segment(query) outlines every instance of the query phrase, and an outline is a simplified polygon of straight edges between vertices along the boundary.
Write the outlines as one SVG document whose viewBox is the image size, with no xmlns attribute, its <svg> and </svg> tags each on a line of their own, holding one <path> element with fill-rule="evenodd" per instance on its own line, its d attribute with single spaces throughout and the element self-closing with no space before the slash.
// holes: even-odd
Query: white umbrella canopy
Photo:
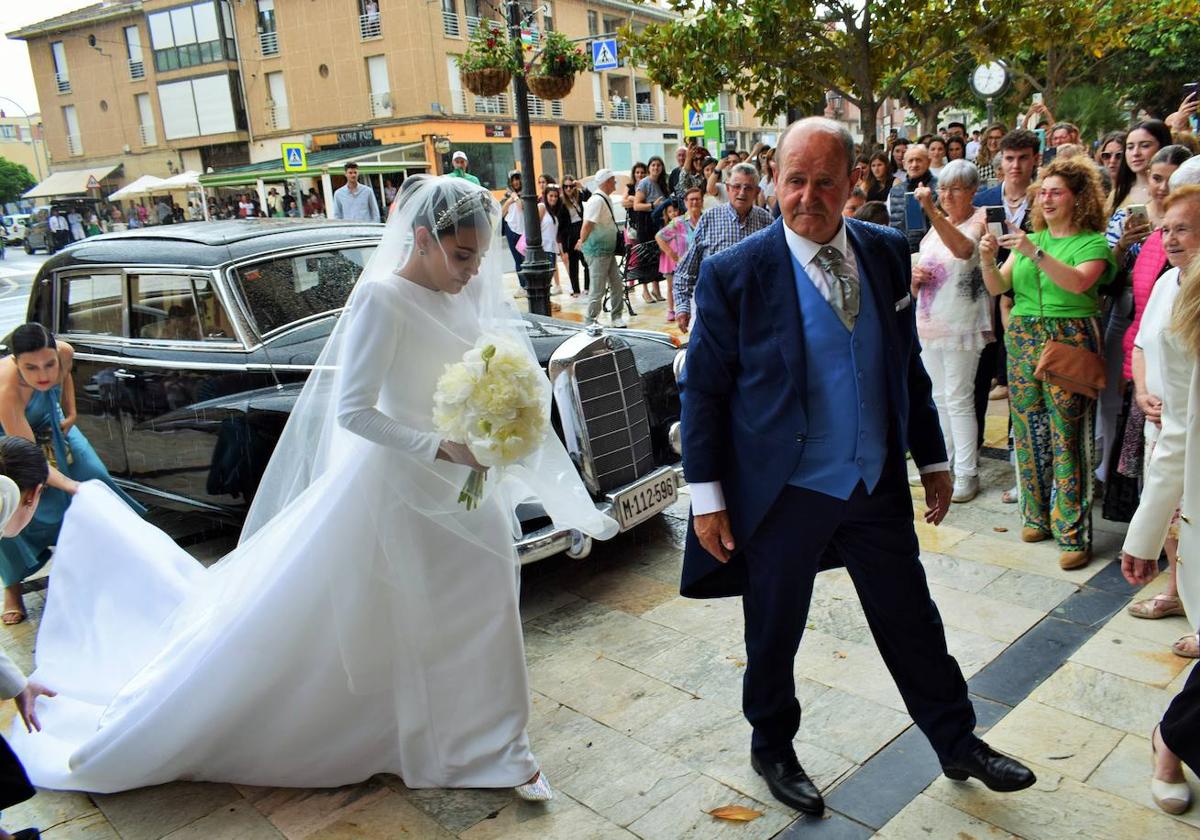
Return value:
<svg viewBox="0 0 1200 840">
<path fill-rule="evenodd" d="M 153 192 L 161 191 L 164 180 L 152 175 L 143 175 L 131 183 L 109 195 L 109 200 L 123 199 L 138 196 L 147 195 Z"/>
<path fill-rule="evenodd" d="M 189 170 L 177 174 L 160 182 L 160 188 L 168 190 L 200 190 L 199 173 L 193 170 Z"/>
</svg>

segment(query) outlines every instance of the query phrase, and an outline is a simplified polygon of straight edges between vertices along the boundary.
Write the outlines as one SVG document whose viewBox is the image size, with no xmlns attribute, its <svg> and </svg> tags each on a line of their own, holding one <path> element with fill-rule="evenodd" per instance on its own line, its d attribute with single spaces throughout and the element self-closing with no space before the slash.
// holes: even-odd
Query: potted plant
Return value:
<svg viewBox="0 0 1200 840">
<path fill-rule="evenodd" d="M 561 99 L 568 95 L 572 89 L 576 74 L 589 68 L 590 63 L 582 48 L 575 45 L 560 32 L 550 31 L 545 33 L 539 45 L 539 51 L 526 67 L 527 82 L 530 90 L 542 99 Z"/>
<path fill-rule="evenodd" d="M 494 29 L 484 21 L 472 37 L 458 63 L 463 85 L 475 95 L 483 97 L 499 95 L 506 90 L 514 73 L 519 69 L 512 42 L 505 31 Z"/>
</svg>

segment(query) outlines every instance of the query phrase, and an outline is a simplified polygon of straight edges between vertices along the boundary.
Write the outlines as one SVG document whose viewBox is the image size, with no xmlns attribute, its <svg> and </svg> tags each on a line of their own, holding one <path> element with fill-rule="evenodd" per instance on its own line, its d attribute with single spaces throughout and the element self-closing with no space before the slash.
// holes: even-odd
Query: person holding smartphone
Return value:
<svg viewBox="0 0 1200 840">
<path fill-rule="evenodd" d="M 904 168 L 906 177 L 895 184 L 889 193 L 890 226 L 905 233 L 909 243 L 910 253 L 916 253 L 927 229 L 927 225 L 919 212 L 913 213 L 909 212 L 910 204 L 914 203 L 910 195 L 919 187 L 923 186 L 936 191 L 937 179 L 930 170 L 930 153 L 924 145 L 917 144 L 908 147 L 904 157 Z"/>
</svg>

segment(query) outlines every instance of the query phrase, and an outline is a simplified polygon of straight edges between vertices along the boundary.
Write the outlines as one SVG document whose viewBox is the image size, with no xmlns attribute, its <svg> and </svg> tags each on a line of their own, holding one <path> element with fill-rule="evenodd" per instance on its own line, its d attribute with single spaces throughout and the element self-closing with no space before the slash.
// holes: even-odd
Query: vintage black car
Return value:
<svg viewBox="0 0 1200 840">
<path fill-rule="evenodd" d="M 197 510 L 238 522 L 246 511 L 295 400 L 355 282 L 381 236 L 383 225 L 283 219 L 177 224 L 108 234 L 77 242 L 45 262 L 36 279 L 27 314 L 74 345 L 77 422 L 119 483 L 153 505 Z M 540 362 L 555 381 L 554 428 L 563 437 L 593 498 L 628 530 L 672 504 L 681 478 L 669 433 L 679 417 L 679 397 L 671 365 L 677 348 L 666 334 L 626 330 L 609 334 L 559 320 L 529 315 L 524 320 Z M 580 556 L 590 549 L 588 538 L 552 527 L 537 505 L 524 505 L 519 512 L 526 531 L 517 546 L 523 563 L 564 551 Z"/>
</svg>

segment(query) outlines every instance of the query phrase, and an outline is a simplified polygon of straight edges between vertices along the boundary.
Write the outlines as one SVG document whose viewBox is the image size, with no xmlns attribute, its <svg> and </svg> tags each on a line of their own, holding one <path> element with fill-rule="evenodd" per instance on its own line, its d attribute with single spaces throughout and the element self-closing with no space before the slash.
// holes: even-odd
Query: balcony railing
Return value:
<svg viewBox="0 0 1200 840">
<path fill-rule="evenodd" d="M 267 108 L 267 121 L 270 128 L 274 130 L 278 130 L 290 128 L 290 119 L 287 106 L 276 106 Z"/>
<path fill-rule="evenodd" d="M 506 114 L 510 113 L 507 94 L 498 94 L 500 95 L 489 97 L 475 97 L 475 112 L 482 114 Z"/>
<path fill-rule="evenodd" d="M 637 119 L 640 121 L 655 122 L 655 110 L 654 106 L 648 103 L 638 103 L 636 107 Z"/>
<path fill-rule="evenodd" d="M 391 117 L 392 113 L 392 99 L 389 91 L 371 93 L 369 96 L 371 118 Z"/>
<path fill-rule="evenodd" d="M 71 92 L 71 87 L 68 75 L 64 73 L 55 73 L 57 90 L 60 94 Z"/>
<path fill-rule="evenodd" d="M 79 156 L 83 154 L 83 149 L 80 135 L 72 134 L 67 134 L 67 146 L 69 154 L 73 156 Z"/>
<path fill-rule="evenodd" d="M 264 57 L 278 55 L 279 51 L 278 40 L 278 33 L 273 30 L 269 31 L 264 31 L 259 33 L 259 41 L 261 53 Z"/>
<path fill-rule="evenodd" d="M 725 123 L 728 126 L 740 126 L 742 123 L 741 114 L 741 110 L 724 110 L 720 112 L 724 115 Z"/>
<path fill-rule="evenodd" d="M 603 102 L 594 102 L 594 115 L 597 120 L 601 120 L 605 118 L 605 108 Z"/>
<path fill-rule="evenodd" d="M 465 91 L 461 90 L 451 92 L 452 106 L 453 113 L 460 114 L 464 114 L 468 113 L 468 105 Z"/>
<path fill-rule="evenodd" d="M 625 103 L 610 105 L 609 115 L 611 119 L 618 120 L 631 120 L 631 114 L 629 104 Z"/>
<path fill-rule="evenodd" d="M 563 118 L 564 112 L 563 104 L 561 100 L 553 100 L 551 104 L 551 116 L 555 118 Z"/>
<path fill-rule="evenodd" d="M 474 36 L 477 32 L 481 25 L 485 24 L 496 31 L 504 31 L 505 25 L 500 21 L 470 16 L 466 16 L 468 36 Z"/>
<path fill-rule="evenodd" d="M 528 110 L 531 117 L 544 117 L 546 113 L 545 104 L 544 100 L 531 93 L 527 95 Z"/>
<path fill-rule="evenodd" d="M 461 37 L 461 29 L 458 14 L 452 11 L 443 10 L 443 29 L 445 36 L 456 38 Z"/>
<path fill-rule="evenodd" d="M 142 60 L 129 59 L 128 64 L 131 80 L 139 80 L 145 78 L 145 68 Z"/>
<path fill-rule="evenodd" d="M 142 146 L 147 147 L 157 145 L 156 131 L 154 125 L 144 124 L 139 126 L 139 135 Z"/>
<path fill-rule="evenodd" d="M 379 12 L 371 12 L 360 16 L 360 36 L 362 40 L 381 37 L 381 24 Z"/>
</svg>

